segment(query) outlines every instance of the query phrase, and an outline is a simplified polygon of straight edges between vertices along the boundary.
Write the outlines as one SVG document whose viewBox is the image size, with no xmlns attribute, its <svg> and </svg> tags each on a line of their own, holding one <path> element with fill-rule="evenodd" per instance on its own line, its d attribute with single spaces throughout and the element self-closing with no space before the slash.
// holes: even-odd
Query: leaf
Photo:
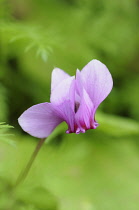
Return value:
<svg viewBox="0 0 139 210">
<path fill-rule="evenodd" d="M 47 190 L 44 188 L 40 187 L 30 188 L 32 187 L 25 188 L 21 187 L 23 188 L 17 189 L 17 191 L 15 193 L 17 200 L 19 203 L 23 203 L 25 205 L 31 205 L 36 209 L 47 210 L 45 209 L 53 210 L 57 210 L 57 200 L 55 196 Z"/>
<path fill-rule="evenodd" d="M 49 33 L 41 27 L 31 26 L 33 25 L 28 25 L 24 23 L 10 22 L 6 23 L 1 21 L 0 24 L 0 31 L 2 35 L 2 39 L 6 41 L 8 43 L 20 42 L 25 45 L 25 49 L 24 52 L 26 53 L 33 48 L 36 52 L 37 55 L 41 57 L 44 62 L 46 62 L 50 53 L 52 53 L 52 47 L 56 42 L 54 38 L 50 32 L 49 30 Z"/>
<path fill-rule="evenodd" d="M 127 119 L 123 117 L 111 115 L 105 114 L 101 112 L 97 112 L 96 117 L 96 119 L 100 125 L 99 128 L 100 129 L 107 133 L 111 134 L 115 136 L 119 136 L 133 134 L 139 134 L 139 123 L 131 119 Z"/>
<path fill-rule="evenodd" d="M 48 51 L 47 53 L 46 49 L 42 48 L 39 48 L 37 51 L 36 55 L 41 57 L 44 62 L 46 62 L 48 58 Z"/>
<path fill-rule="evenodd" d="M 10 145 L 15 147 L 16 145 L 14 141 L 9 138 L 9 136 L 12 136 L 13 134 L 8 133 L 8 130 L 12 128 L 13 128 L 13 126 L 3 123 L 5 122 L 0 122 L 0 140 L 4 141 L 6 143 L 10 144 Z"/>
</svg>

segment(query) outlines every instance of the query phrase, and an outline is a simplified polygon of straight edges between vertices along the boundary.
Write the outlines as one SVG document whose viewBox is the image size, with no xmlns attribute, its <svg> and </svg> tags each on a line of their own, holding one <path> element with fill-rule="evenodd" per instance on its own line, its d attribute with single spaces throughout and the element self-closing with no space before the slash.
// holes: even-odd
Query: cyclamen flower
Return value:
<svg viewBox="0 0 139 210">
<path fill-rule="evenodd" d="M 51 133 L 61 122 L 65 121 L 68 125 L 68 129 L 65 133 L 77 133 L 75 134 L 84 133 L 89 129 L 93 129 L 97 128 L 98 124 L 95 118 L 95 114 L 98 107 L 103 100 L 107 97 L 111 90 L 113 85 L 112 77 L 109 71 L 106 66 L 97 60 L 91 60 L 80 72 L 77 68 L 76 76 L 70 76 L 62 70 L 58 68 L 55 68 L 52 73 L 51 92 L 50 103 L 41 103 L 33 106 L 28 109 L 20 116 L 18 120 L 20 125 L 24 131 L 35 137 L 40 138 L 44 138 L 48 137 Z"/>
</svg>

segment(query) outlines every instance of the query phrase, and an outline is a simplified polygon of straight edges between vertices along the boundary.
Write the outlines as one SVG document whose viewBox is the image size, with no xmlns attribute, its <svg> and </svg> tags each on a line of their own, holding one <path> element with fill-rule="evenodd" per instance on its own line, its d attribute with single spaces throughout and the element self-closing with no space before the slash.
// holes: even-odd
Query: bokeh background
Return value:
<svg viewBox="0 0 139 210">
<path fill-rule="evenodd" d="M 0 123 L 0 210 L 122 210 L 139 210 L 139 103 L 139 0 L 119 0 L 115 1 L 103 0 L 0 0 L 0 122 L 6 122 L 6 124 Z M 26 180 L 12 193 L 12 188 L 20 172 L 25 165 L 33 151 L 38 140 L 24 133 L 18 125 L 17 120 L 23 111 L 33 105 L 42 102 L 49 101 L 52 68 L 59 67 L 74 76 L 76 68 L 81 70 L 91 59 L 97 59 L 106 64 L 112 74 L 114 81 L 114 87 L 110 95 L 99 107 L 96 118 L 100 125 L 96 130 L 91 130 L 79 135 L 73 134 L 65 134 L 66 124 L 62 124 L 55 130 L 41 150 Z M 15 126 L 13 128 L 5 124 Z"/>
</svg>

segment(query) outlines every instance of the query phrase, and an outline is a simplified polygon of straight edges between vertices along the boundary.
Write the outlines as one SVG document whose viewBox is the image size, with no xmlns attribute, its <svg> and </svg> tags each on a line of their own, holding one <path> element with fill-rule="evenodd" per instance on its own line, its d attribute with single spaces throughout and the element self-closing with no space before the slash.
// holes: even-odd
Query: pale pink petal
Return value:
<svg viewBox="0 0 139 210">
<path fill-rule="evenodd" d="M 76 91 L 79 96 L 82 94 L 83 88 L 83 79 L 81 73 L 82 72 L 77 69 L 76 74 Z"/>
<path fill-rule="evenodd" d="M 44 138 L 48 137 L 55 128 L 56 126 L 62 122 L 62 119 L 57 116 L 51 104 L 49 103 L 42 103 L 33 106 L 28 109 L 19 117 L 18 121 L 23 130 L 33 136 L 39 138 Z"/>
<path fill-rule="evenodd" d="M 67 73 L 62 70 L 58 68 L 54 68 L 54 70 L 52 72 L 51 87 L 51 91 L 53 91 L 58 85 L 59 84 L 64 80 L 70 77 L 71 76 L 67 74 Z"/>
<path fill-rule="evenodd" d="M 83 85 L 91 99 L 94 105 L 95 109 L 97 109 L 97 108 L 102 101 L 107 97 L 111 90 L 113 85 L 113 82 L 112 77 L 109 71 L 105 65 L 99 61 L 97 60 L 93 60 L 87 64 L 82 70 L 81 72 L 83 83 Z"/>
<path fill-rule="evenodd" d="M 69 78 L 64 80 L 52 91 L 51 95 L 51 99 L 50 99 L 52 104 L 56 111 L 63 120 L 66 121 L 72 131 L 74 130 L 74 119 L 75 111 L 74 113 L 75 103 L 75 78 L 73 77 L 69 77 Z"/>
</svg>

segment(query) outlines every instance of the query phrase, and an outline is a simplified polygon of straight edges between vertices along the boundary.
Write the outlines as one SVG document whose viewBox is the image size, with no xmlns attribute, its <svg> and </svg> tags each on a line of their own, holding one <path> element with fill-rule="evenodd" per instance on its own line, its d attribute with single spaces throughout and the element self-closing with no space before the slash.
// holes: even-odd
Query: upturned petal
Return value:
<svg viewBox="0 0 139 210">
<path fill-rule="evenodd" d="M 76 91 L 78 95 L 78 96 L 82 95 L 83 91 L 83 79 L 81 73 L 81 71 L 77 69 L 76 74 Z"/>
<path fill-rule="evenodd" d="M 60 118 L 61 118 L 65 121 L 66 121 L 69 127 L 69 131 L 70 129 L 73 133 L 74 131 L 74 120 L 75 114 L 74 110 L 75 106 L 75 78 L 73 77 L 69 77 L 69 78 L 64 80 L 52 91 L 51 95 L 51 99 L 50 99 L 53 106 Z"/>
<path fill-rule="evenodd" d="M 83 89 L 82 95 L 79 108 L 76 114 L 75 115 L 75 123 L 77 124 L 77 128 L 76 133 L 80 133 L 80 132 L 84 133 L 86 130 L 91 129 L 95 129 L 96 127 L 96 122 L 94 120 L 94 106 L 92 101 L 87 93 L 85 89 Z"/>
<path fill-rule="evenodd" d="M 62 122 L 62 119 L 56 115 L 56 114 L 51 104 L 49 103 L 42 103 L 33 106 L 28 109 L 19 117 L 18 121 L 23 130 L 33 136 L 39 138 L 44 138 L 48 137 L 55 128 L 56 126 Z"/>
<path fill-rule="evenodd" d="M 109 71 L 105 65 L 99 61 L 97 60 L 93 60 L 90 62 L 82 69 L 81 74 L 82 75 L 83 85 L 85 89 L 92 101 L 94 105 L 95 110 L 96 110 L 100 103 L 107 97 L 111 90 L 113 85 L 113 82 L 112 77 Z"/>
<path fill-rule="evenodd" d="M 51 91 L 53 91 L 58 85 L 59 84 L 64 80 L 70 77 L 71 76 L 67 74 L 67 73 L 62 70 L 58 68 L 54 68 L 54 70 L 52 72 L 51 87 Z"/>
</svg>

